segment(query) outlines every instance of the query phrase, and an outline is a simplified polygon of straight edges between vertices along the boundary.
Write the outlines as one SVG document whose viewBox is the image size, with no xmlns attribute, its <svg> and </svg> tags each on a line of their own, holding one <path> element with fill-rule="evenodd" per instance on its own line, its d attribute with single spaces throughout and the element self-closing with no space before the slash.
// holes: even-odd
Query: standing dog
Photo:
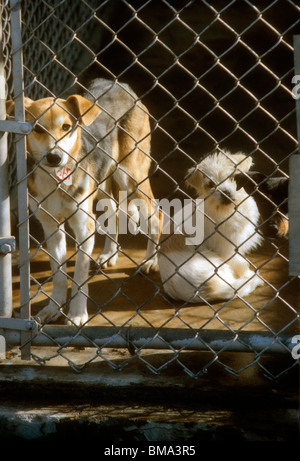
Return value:
<svg viewBox="0 0 300 461">
<path fill-rule="evenodd" d="M 68 276 L 66 272 L 66 239 L 64 226 L 67 221 L 75 233 L 75 241 L 78 246 L 74 277 L 72 281 L 72 292 L 68 317 L 71 324 L 82 325 L 88 320 L 87 307 L 87 284 L 90 260 L 94 245 L 95 229 L 95 217 L 93 211 L 93 200 L 99 192 L 111 198 L 112 203 L 116 204 L 116 200 L 112 197 L 112 189 L 127 191 L 129 201 L 135 198 L 142 199 L 152 220 L 151 232 L 148 244 L 147 253 L 142 269 L 146 272 L 157 269 L 156 244 L 159 238 L 160 218 L 156 211 L 148 175 L 151 163 L 150 150 L 150 128 L 148 110 L 140 102 L 129 86 L 100 79 L 94 81 L 83 96 L 73 94 L 66 99 L 47 98 L 34 101 L 25 97 L 26 118 L 33 122 L 33 130 L 27 137 L 28 160 L 30 173 L 28 180 L 31 210 L 41 223 L 44 231 L 53 273 L 53 290 L 49 304 L 39 312 L 39 318 L 41 322 L 54 320 L 67 299 Z M 107 237 L 103 253 L 97 261 L 103 266 L 116 264 L 118 248 L 117 234 Z M 7 113 L 11 113 L 13 109 L 13 101 L 7 101 Z M 133 205 L 132 214 L 136 216 L 136 209 Z"/>
<path fill-rule="evenodd" d="M 161 239 L 160 251 L 158 260 L 164 288 L 167 294 L 175 300 L 182 300 L 196 303 L 204 299 L 208 301 L 220 299 L 226 300 L 231 298 L 237 293 L 241 296 L 246 296 L 262 283 L 261 279 L 251 270 L 245 255 L 261 243 L 262 239 L 256 229 L 259 221 L 259 213 L 255 200 L 245 192 L 244 188 L 238 189 L 234 176 L 241 171 L 248 171 L 252 163 L 252 159 L 242 154 L 231 154 L 224 152 L 211 155 L 207 157 L 195 168 L 189 169 L 187 177 L 187 184 L 196 190 L 197 198 L 204 198 L 204 241 L 198 248 L 186 244 L 184 235 L 175 235 Z"/>
</svg>

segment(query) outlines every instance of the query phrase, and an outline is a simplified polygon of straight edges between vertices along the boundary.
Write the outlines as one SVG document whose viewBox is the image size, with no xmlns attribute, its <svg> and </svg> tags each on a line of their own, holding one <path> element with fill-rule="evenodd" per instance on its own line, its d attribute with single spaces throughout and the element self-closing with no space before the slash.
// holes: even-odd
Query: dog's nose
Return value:
<svg viewBox="0 0 300 461">
<path fill-rule="evenodd" d="M 61 161 L 61 156 L 59 154 L 55 153 L 48 153 L 46 157 L 48 164 L 52 166 L 58 166 Z"/>
</svg>

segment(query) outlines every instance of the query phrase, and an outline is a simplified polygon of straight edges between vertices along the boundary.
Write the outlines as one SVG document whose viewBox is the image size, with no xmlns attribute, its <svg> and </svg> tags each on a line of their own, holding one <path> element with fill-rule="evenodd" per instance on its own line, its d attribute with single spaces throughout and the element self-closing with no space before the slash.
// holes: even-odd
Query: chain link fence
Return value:
<svg viewBox="0 0 300 461">
<path fill-rule="evenodd" d="M 31 358 L 42 364 L 63 359 L 78 372 L 95 361 L 105 361 L 110 367 L 120 370 L 137 359 L 156 374 L 176 363 L 193 378 L 216 366 L 236 375 L 251 367 L 257 367 L 269 377 L 279 377 L 298 363 L 290 354 L 290 340 L 299 330 L 299 278 L 288 274 L 288 208 L 289 158 L 298 151 L 295 102 L 292 96 L 293 58 L 293 36 L 299 32 L 299 6 L 293 1 L 256 2 L 246 1 L 149 1 L 41 0 L 33 2 L 23 0 L 21 4 L 24 66 L 24 96 L 33 100 L 48 98 L 43 107 L 25 101 L 26 115 L 32 126 L 28 149 L 28 180 L 31 206 L 28 216 L 30 228 L 30 307 L 36 328 L 21 340 L 21 348 L 30 346 Z M 198 226 L 202 227 L 204 240 L 187 244 L 185 232 L 176 232 L 176 205 L 190 203 L 197 206 L 204 203 Z M 136 197 L 150 203 L 146 223 L 159 222 L 157 205 L 170 204 L 163 211 L 175 228 L 160 235 L 160 245 L 156 247 L 159 224 L 152 234 L 142 229 L 143 205 L 130 207 Z M 112 214 L 106 217 L 129 218 L 127 232 L 111 233 L 107 241 L 99 228 L 99 191 Z M 11 78 L 9 4 L 2 1 L 3 42 L 8 100 L 15 98 Z M 13 297 L 14 316 L 24 318 L 20 293 L 19 254 L 14 254 Z M 92 148 L 85 147 L 78 158 L 65 140 L 75 129 L 84 137 L 93 136 Z M 56 176 L 54 165 L 44 164 L 50 153 L 68 155 L 67 171 L 63 177 Z M 90 107 L 76 116 L 64 103 L 78 93 L 91 101 Z M 287 352 L 285 364 L 281 369 L 267 367 L 265 358 L 276 352 Z M 73 120 L 59 136 L 51 127 L 54 115 L 63 115 Z M 21 181 L 15 171 L 16 159 L 12 142 L 10 149 L 11 190 L 17 189 Z M 81 120 L 98 107 L 103 111 L 94 118 L 96 130 L 92 131 Z M 77 299 L 78 310 L 87 303 L 87 315 L 77 317 L 71 307 Z M 95 151 L 99 152 L 101 172 L 90 169 Z M 89 83 L 101 78 L 106 82 L 99 93 Z M 128 208 L 120 199 L 120 191 L 130 196 Z M 98 116 L 107 124 L 105 132 L 97 123 Z M 53 140 L 51 147 L 43 148 L 47 136 Z M 56 293 L 67 289 L 67 299 Z M 12 214 L 16 216 L 15 203 L 12 199 Z M 191 360 L 192 353 L 198 354 L 196 362 Z M 86 196 L 78 192 L 87 186 Z M 243 357 L 235 362 L 231 355 Z M 122 160 L 114 151 L 124 153 Z M 7 340 L 16 341 L 12 334 Z"/>
</svg>

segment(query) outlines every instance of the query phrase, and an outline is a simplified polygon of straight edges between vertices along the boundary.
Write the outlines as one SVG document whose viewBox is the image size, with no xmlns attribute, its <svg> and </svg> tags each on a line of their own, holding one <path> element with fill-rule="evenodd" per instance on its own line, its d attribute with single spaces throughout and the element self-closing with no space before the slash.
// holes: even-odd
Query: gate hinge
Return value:
<svg viewBox="0 0 300 461">
<path fill-rule="evenodd" d="M 0 255 L 5 255 L 9 253 L 12 253 L 16 251 L 16 244 L 15 237 L 11 236 L 9 237 L 1 237 L 0 240 Z"/>
<path fill-rule="evenodd" d="M 26 135 L 30 134 L 32 130 L 32 126 L 30 123 L 26 122 L 21 122 L 13 120 L 0 120 L 0 132 L 6 132 L 11 133 L 22 134 Z"/>
</svg>

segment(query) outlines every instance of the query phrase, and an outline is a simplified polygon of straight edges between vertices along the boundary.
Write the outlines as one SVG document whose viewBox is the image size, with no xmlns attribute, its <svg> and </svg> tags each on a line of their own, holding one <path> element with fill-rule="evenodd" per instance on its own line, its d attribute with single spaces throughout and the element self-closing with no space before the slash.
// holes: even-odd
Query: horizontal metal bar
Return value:
<svg viewBox="0 0 300 461">
<path fill-rule="evenodd" d="M 0 120 L 0 132 L 14 133 L 27 135 L 28 133 L 29 135 L 32 130 L 32 126 L 30 123 L 26 122 L 20 122 L 13 120 Z"/>
<path fill-rule="evenodd" d="M 217 353 L 224 351 L 246 352 L 289 353 L 294 345 L 292 341 L 293 334 L 282 334 L 278 338 L 270 333 L 254 331 L 242 331 L 236 334 L 229 331 L 215 330 L 203 330 L 196 332 L 190 329 L 163 329 L 159 331 L 153 328 L 128 327 L 124 328 L 88 326 L 80 329 L 76 327 L 60 325 L 49 325 L 32 334 L 31 345 L 41 347 L 45 346 L 72 347 L 95 347 L 141 349 L 181 350 L 210 351 Z M 20 345 L 20 332 L 4 331 L 4 335 L 8 344 L 15 345 Z"/>
<path fill-rule="evenodd" d="M 37 323 L 33 320 L 29 320 L 14 318 L 8 318 L 0 317 L 0 329 L 6 329 L 22 331 L 32 331 L 36 329 L 37 329 Z"/>
</svg>

